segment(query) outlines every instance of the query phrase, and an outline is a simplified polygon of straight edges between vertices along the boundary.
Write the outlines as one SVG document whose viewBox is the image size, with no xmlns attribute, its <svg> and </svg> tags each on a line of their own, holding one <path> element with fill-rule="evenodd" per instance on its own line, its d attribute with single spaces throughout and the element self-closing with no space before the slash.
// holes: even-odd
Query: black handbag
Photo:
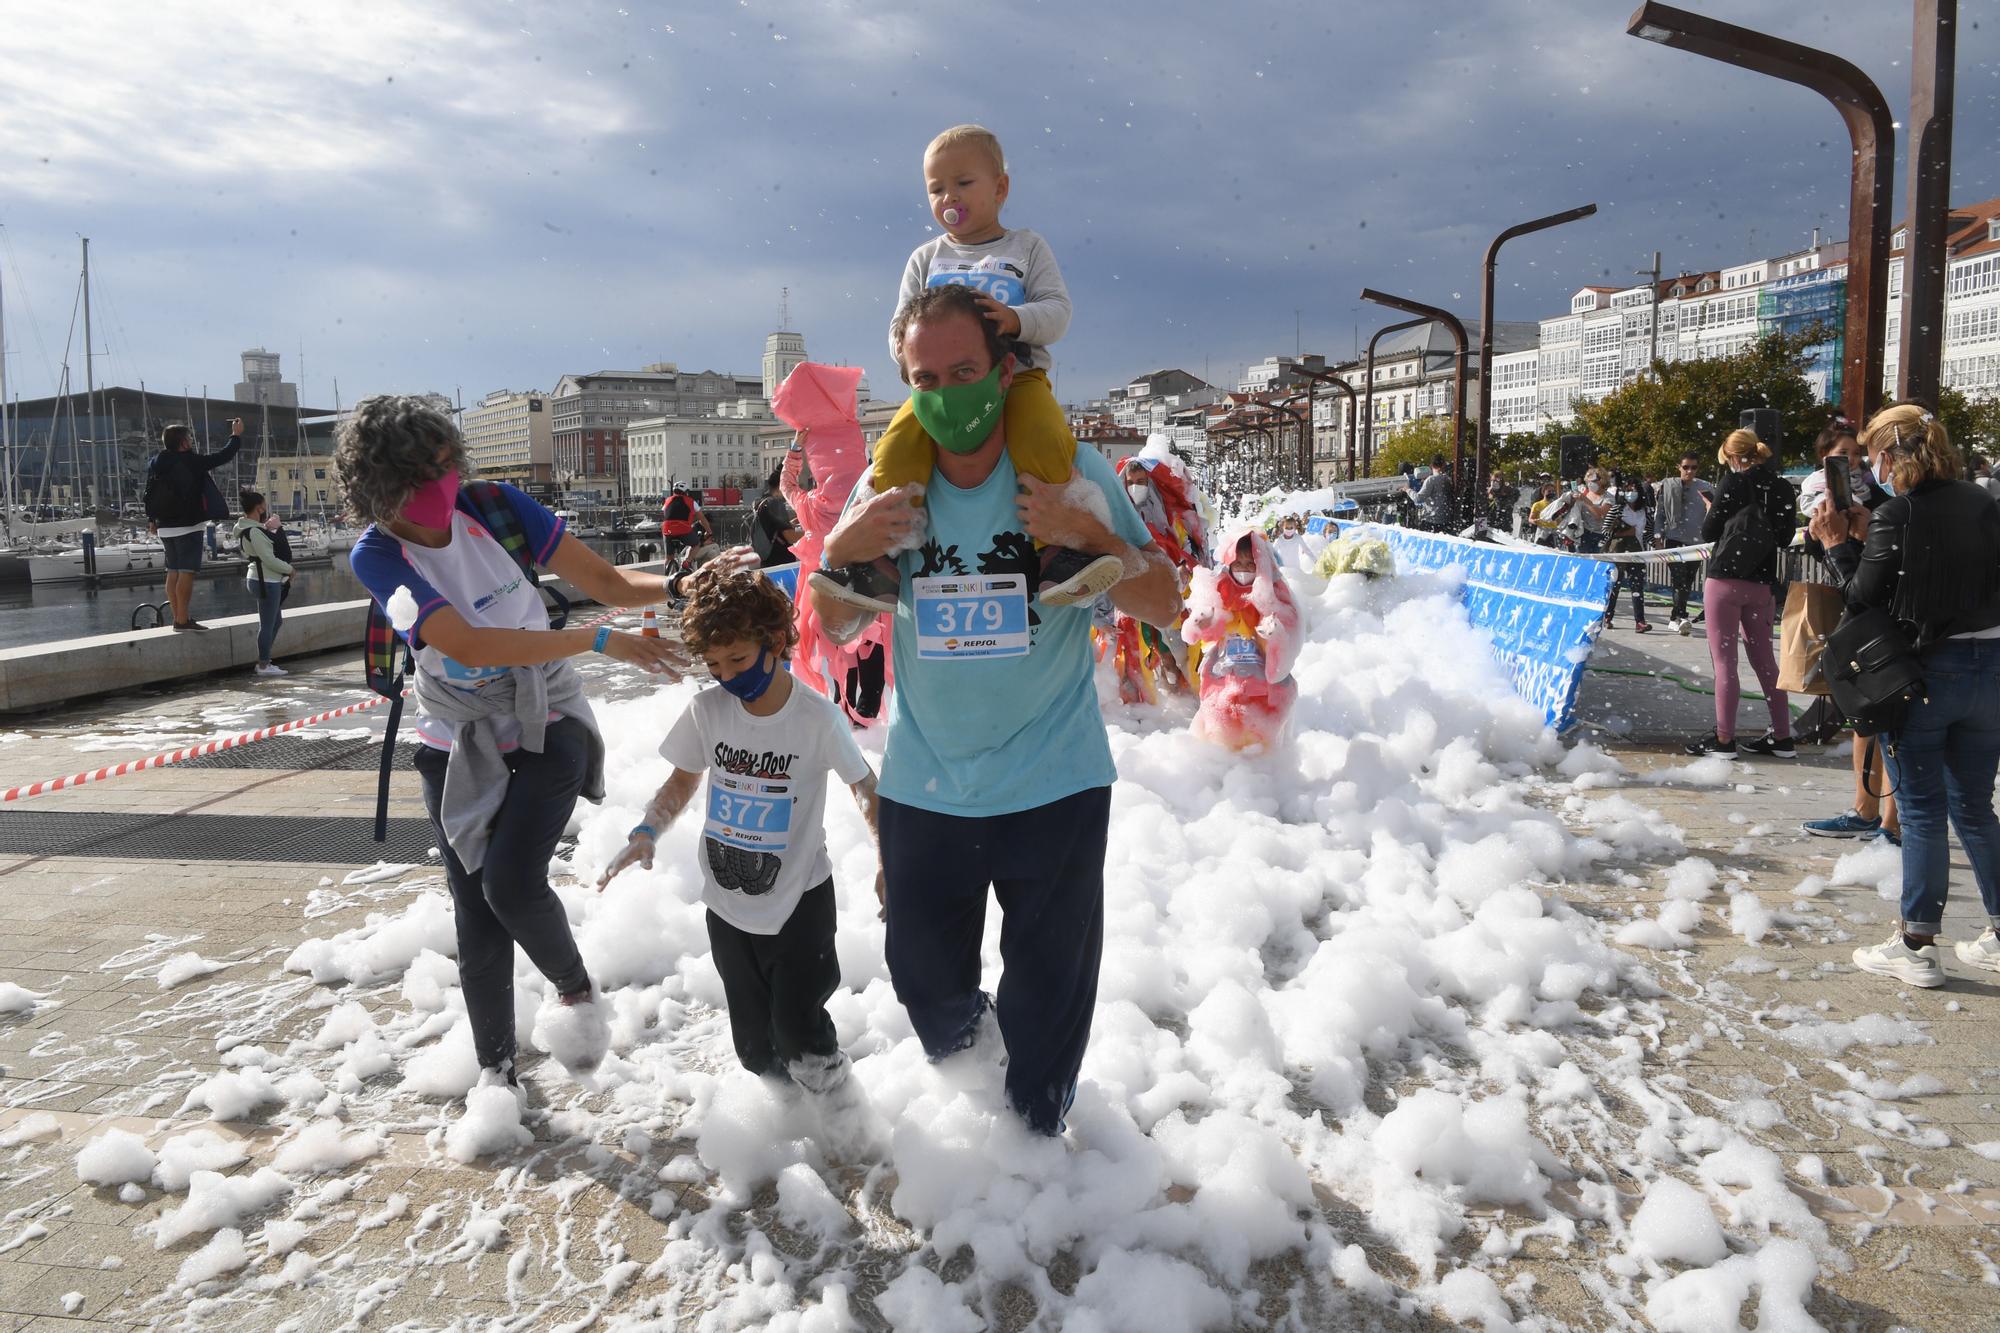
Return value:
<svg viewBox="0 0 2000 1333">
<path fill-rule="evenodd" d="M 1826 638 L 1822 664 L 1833 701 L 1850 720 L 1857 734 L 1864 737 L 1899 730 L 1912 701 L 1925 697 L 1923 669 L 1915 648 L 1899 622 L 1884 609 L 1870 608 L 1851 611 Z"/>
</svg>

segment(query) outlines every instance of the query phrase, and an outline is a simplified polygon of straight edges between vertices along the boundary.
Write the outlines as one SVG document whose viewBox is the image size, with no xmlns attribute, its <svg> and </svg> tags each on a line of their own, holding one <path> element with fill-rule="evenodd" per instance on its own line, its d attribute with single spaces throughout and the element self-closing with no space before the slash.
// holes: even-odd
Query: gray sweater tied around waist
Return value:
<svg viewBox="0 0 2000 1333">
<path fill-rule="evenodd" d="M 440 803 L 440 819 L 448 845 L 468 873 L 479 871 L 511 777 L 494 723 L 497 718 L 512 717 L 520 724 L 520 747 L 531 753 L 542 754 L 550 712 L 583 722 L 592 740 L 582 796 L 593 803 L 603 800 L 605 747 L 594 714 L 583 691 L 581 676 L 567 660 L 539 666 L 516 667 L 477 690 L 459 689 L 420 671 L 414 674 L 416 699 L 424 716 L 452 726 L 453 736 Z"/>
</svg>

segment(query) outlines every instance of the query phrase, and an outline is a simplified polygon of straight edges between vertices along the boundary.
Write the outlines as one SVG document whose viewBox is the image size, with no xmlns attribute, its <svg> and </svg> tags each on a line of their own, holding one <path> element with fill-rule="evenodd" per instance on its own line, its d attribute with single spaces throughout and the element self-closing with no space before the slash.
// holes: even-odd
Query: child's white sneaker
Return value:
<svg viewBox="0 0 2000 1333">
<path fill-rule="evenodd" d="M 1975 941 L 1959 941 L 1954 947 L 1957 958 L 1969 966 L 2000 973 L 2000 932 L 1990 926 Z"/>
<path fill-rule="evenodd" d="M 1946 980 L 1935 943 L 1913 951 L 1904 942 L 1902 934 L 1899 929 L 1882 944 L 1859 948 L 1853 951 L 1853 961 L 1862 971 L 1893 978 L 1918 987 L 1933 988 L 1943 986 Z"/>
</svg>

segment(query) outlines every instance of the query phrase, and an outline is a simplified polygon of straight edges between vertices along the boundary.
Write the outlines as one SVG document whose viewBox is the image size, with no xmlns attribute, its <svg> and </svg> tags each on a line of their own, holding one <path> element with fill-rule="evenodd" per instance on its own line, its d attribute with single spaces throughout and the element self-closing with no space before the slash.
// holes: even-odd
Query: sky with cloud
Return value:
<svg viewBox="0 0 2000 1333">
<path fill-rule="evenodd" d="M 1029 0 L 1001 7 L 894 0 L 710 0 L 696 4 L 407 1 L 12 0 L 0 62 L 0 214 L 10 392 L 51 392 L 74 307 L 79 236 L 91 236 L 100 381 L 228 391 L 243 347 L 275 348 L 316 406 L 373 392 L 552 387 L 560 374 L 658 361 L 753 374 L 788 287 L 792 322 L 816 359 L 863 364 L 879 397 L 896 388 L 884 340 L 904 259 L 933 230 L 918 173 L 923 144 L 947 124 L 978 120 L 1002 136 L 1013 178 L 1006 220 L 1046 235 L 1065 270 L 1077 314 L 1059 353 L 1059 392 L 1078 401 L 1151 368 L 1176 365 L 1232 383 L 1242 365 L 1296 345 L 1341 357 L 1391 314 L 1356 300 L 1364 284 L 1475 314 L 1485 243 L 1509 223 L 1594 200 L 1598 217 L 1512 244 L 1502 259 L 1499 318 L 1547 316 L 1584 282 L 1624 282 L 1659 249 L 1669 270 L 1699 270 L 1802 247 L 1813 225 L 1844 236 L 1849 153 L 1840 120 L 1814 93 L 1627 37 L 1624 0 L 1457 0 L 1443 4 Z M 1900 121 L 1907 112 L 1910 12 L 1902 0 L 1712 0 L 1687 7 L 1845 54 L 1877 81 Z M 2000 195 L 2000 15 L 1961 3 L 1954 199 Z M 81 328 L 69 356 L 81 381 Z"/>
</svg>

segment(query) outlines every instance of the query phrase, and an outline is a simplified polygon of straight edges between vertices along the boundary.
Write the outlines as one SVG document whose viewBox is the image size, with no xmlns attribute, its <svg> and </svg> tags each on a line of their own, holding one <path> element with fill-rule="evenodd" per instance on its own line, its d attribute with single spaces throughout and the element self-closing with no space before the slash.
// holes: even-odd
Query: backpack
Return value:
<svg viewBox="0 0 2000 1333">
<path fill-rule="evenodd" d="M 1726 521 L 1708 561 L 1709 576 L 1752 580 L 1764 577 L 1763 569 L 1791 534 L 1780 537 L 1775 519 L 1780 502 L 1790 512 L 1796 501 L 1779 491 L 1789 492 L 1789 485 L 1774 477 L 1773 484 Z"/>
<path fill-rule="evenodd" d="M 162 450 L 148 464 L 142 501 L 147 518 L 157 526 L 181 526 L 204 521 L 205 507 L 199 477 L 187 466 L 166 466 L 173 456 Z"/>
<path fill-rule="evenodd" d="M 789 548 L 784 546 L 781 535 L 783 529 L 791 525 L 786 520 L 787 507 L 781 496 L 768 496 L 756 506 L 750 528 L 751 544 L 761 563 L 769 567 L 783 550 L 788 552 Z"/>
<path fill-rule="evenodd" d="M 368 605 L 363 652 L 364 675 L 370 690 L 390 700 L 378 772 L 377 804 L 373 830 L 374 842 L 386 842 L 387 803 L 398 727 L 403 706 L 405 678 L 414 667 L 414 649 L 389 620 L 386 613 L 371 597 Z M 565 625 L 570 603 L 558 589 L 541 585 L 525 532 L 499 484 L 474 480 L 461 486 L 461 497 L 484 528 L 508 552 L 532 583 L 553 600 L 549 608 L 549 628 L 558 629 Z"/>
</svg>

